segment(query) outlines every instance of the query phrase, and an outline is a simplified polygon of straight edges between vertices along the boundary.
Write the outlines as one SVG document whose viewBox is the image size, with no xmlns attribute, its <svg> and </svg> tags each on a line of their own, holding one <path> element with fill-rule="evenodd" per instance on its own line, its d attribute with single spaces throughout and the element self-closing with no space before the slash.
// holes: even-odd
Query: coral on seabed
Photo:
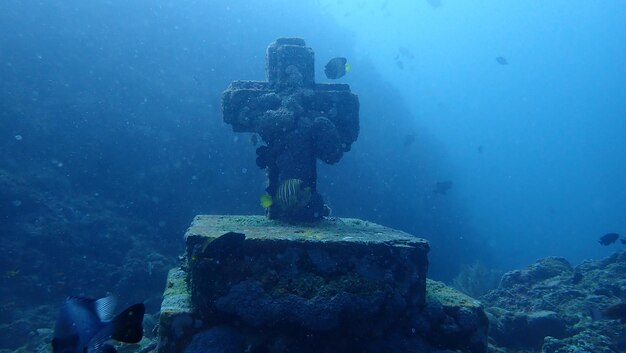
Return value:
<svg viewBox="0 0 626 353">
<path fill-rule="evenodd" d="M 626 251 L 622 250 L 600 261 L 586 261 L 573 268 L 566 259 L 558 257 L 550 257 L 542 259 L 523 269 L 509 272 L 504 275 L 499 288 L 479 298 L 486 307 L 490 322 L 490 337 L 494 346 L 499 346 L 509 351 L 558 353 L 587 352 L 623 352 L 626 348 L 626 326 L 617 321 L 604 318 L 600 313 L 609 306 L 626 301 Z"/>
</svg>

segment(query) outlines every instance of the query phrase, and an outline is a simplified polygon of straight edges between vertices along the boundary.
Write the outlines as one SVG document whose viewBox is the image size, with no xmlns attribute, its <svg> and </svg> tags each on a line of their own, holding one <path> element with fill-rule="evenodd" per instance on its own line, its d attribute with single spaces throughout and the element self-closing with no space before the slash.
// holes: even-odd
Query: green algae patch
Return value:
<svg viewBox="0 0 626 353">
<path fill-rule="evenodd" d="M 163 296 L 163 300 L 161 308 L 161 313 L 191 312 L 191 298 L 186 281 L 187 277 L 185 271 L 179 268 L 169 270 L 166 286 Z"/>
<path fill-rule="evenodd" d="M 440 303 L 444 306 L 455 307 L 481 307 L 480 302 L 458 291 L 451 287 L 445 285 L 444 283 L 428 279 L 427 278 L 426 287 L 426 295 L 427 301 L 435 301 Z"/>
<path fill-rule="evenodd" d="M 263 216 L 230 216 L 200 215 L 195 217 L 190 227 L 185 234 L 185 238 L 200 236 L 210 238 L 216 238 L 228 232 L 233 232 L 245 234 L 247 239 L 258 239 L 315 242 L 335 242 L 377 244 L 386 243 L 396 246 L 403 246 L 419 248 L 426 252 L 430 249 L 426 240 L 398 230 L 382 226 L 371 222 L 349 218 L 338 218 L 326 219 L 313 224 L 292 224 L 268 219 Z"/>
</svg>

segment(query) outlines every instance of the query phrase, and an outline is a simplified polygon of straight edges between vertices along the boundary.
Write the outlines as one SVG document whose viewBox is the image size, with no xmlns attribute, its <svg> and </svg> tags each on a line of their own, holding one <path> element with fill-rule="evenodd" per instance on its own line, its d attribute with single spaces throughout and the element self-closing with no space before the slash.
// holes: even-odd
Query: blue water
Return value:
<svg viewBox="0 0 626 353">
<path fill-rule="evenodd" d="M 333 209 L 333 216 L 363 218 L 413 233 L 432 242 L 430 275 L 446 280 L 477 260 L 503 270 L 523 266 L 543 256 L 564 256 L 574 263 L 607 255 L 624 245 L 599 246 L 597 239 L 608 231 L 626 235 L 626 4 L 622 2 L 538 1 L 523 2 L 481 1 L 477 2 L 435 1 L 122 1 L 4 1 L 0 2 L 0 170 L 23 184 L 14 190 L 34 190 L 41 196 L 64 199 L 68 222 L 98 216 L 107 219 L 107 211 L 146 225 L 141 239 L 173 262 L 183 248 L 182 234 L 195 214 L 262 214 L 258 199 L 264 190 L 264 172 L 255 166 L 255 153 L 248 134 L 236 134 L 221 120 L 220 95 L 233 79 L 264 80 L 264 48 L 278 37 L 301 36 L 316 53 L 316 81 L 327 82 L 322 69 L 328 58 L 345 55 L 353 68 L 340 82 L 349 84 L 361 101 L 361 136 L 337 166 L 320 165 L 318 189 Z M 86 265 L 66 260 L 71 256 L 89 258 L 117 265 L 133 256 L 126 253 L 131 231 L 106 229 L 97 233 L 76 231 L 71 236 L 93 238 L 93 249 L 75 247 L 58 233 L 43 229 L 27 248 L 4 250 L 22 254 L 1 261 L 6 277 L 37 275 L 43 266 L 33 259 L 50 258 L 64 273 L 75 271 L 74 283 L 92 283 L 95 274 L 83 271 Z M 3 185 L 1 226 L 7 239 L 23 239 L 26 218 L 45 213 L 7 185 Z M 435 183 L 450 180 L 454 184 L 446 195 L 435 194 Z M 98 205 L 92 213 L 70 203 L 79 198 L 84 205 Z M 144 279 L 156 290 L 163 286 L 163 277 Z M 53 292 L 45 276 L 38 276 L 43 288 Z M 62 256 L 48 244 L 64 244 Z M 75 290 L 69 285 L 54 293 Z M 495 61 L 502 55 L 509 65 Z M 89 292 L 89 284 L 79 290 Z"/>
</svg>

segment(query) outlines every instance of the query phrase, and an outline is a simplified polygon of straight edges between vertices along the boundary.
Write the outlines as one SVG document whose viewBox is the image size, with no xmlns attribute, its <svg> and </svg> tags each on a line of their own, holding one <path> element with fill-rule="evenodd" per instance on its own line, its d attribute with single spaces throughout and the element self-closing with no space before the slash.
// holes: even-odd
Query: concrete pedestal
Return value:
<svg viewBox="0 0 626 353">
<path fill-rule="evenodd" d="M 427 292 L 428 241 L 406 233 L 357 219 L 340 219 L 324 220 L 314 226 L 288 225 L 257 216 L 197 216 L 185 235 L 186 245 L 185 263 L 181 268 L 170 272 L 162 310 L 160 332 L 160 352 L 300 352 L 379 352 L 391 349 L 395 352 L 435 352 L 439 350 L 454 349 L 469 352 L 485 352 L 487 319 L 479 303 L 437 282 L 430 282 Z"/>
</svg>

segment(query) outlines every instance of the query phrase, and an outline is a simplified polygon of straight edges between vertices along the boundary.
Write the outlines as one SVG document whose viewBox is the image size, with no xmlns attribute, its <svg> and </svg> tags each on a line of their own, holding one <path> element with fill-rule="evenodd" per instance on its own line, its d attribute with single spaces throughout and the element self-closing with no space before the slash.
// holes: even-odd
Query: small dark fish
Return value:
<svg viewBox="0 0 626 353">
<path fill-rule="evenodd" d="M 343 57 L 337 57 L 330 60 L 326 65 L 324 70 L 325 74 L 328 79 L 338 79 L 344 76 L 348 72 L 350 71 L 350 64 L 347 63 L 347 59 Z"/>
<path fill-rule="evenodd" d="M 590 303 L 586 303 L 584 307 L 585 307 L 588 313 L 592 320 L 593 321 L 605 320 L 601 312 L 596 305 Z"/>
<path fill-rule="evenodd" d="M 495 60 L 501 65 L 507 65 L 509 64 L 507 59 L 502 56 L 497 56 Z"/>
<path fill-rule="evenodd" d="M 416 140 L 416 135 L 415 133 L 411 133 L 404 136 L 403 145 L 405 148 L 411 146 Z"/>
<path fill-rule="evenodd" d="M 143 302 L 131 306 L 113 318 L 113 311 L 114 301 L 112 297 L 107 297 L 96 300 L 88 298 L 76 297 L 69 297 L 62 305 L 56 322 L 53 339 L 51 343 L 53 353 L 82 353 L 86 352 L 115 353 L 115 348 L 106 342 L 111 339 L 121 342 L 136 343 L 140 341 L 143 335 L 142 323 L 145 310 Z"/>
<path fill-rule="evenodd" d="M 447 192 L 452 188 L 453 184 L 453 182 L 451 181 L 440 181 L 442 182 L 437 182 L 435 185 L 435 191 L 433 191 L 437 194 L 446 195 Z"/>
<path fill-rule="evenodd" d="M 427 0 L 428 4 L 434 8 L 438 8 L 442 6 L 442 1 L 440 0 Z"/>
<path fill-rule="evenodd" d="M 250 137 L 250 141 L 254 148 L 255 147 L 259 144 L 257 143 L 259 143 L 258 136 L 257 134 L 252 134 L 251 139 Z"/>
<path fill-rule="evenodd" d="M 208 238 L 200 249 L 201 255 L 206 258 L 210 258 L 216 260 L 225 260 L 229 258 L 237 258 L 243 246 L 246 237 L 244 233 L 228 232 L 216 238 Z"/>
<path fill-rule="evenodd" d="M 479 145 L 477 149 L 478 153 L 482 153 L 483 151 L 483 145 Z"/>
<path fill-rule="evenodd" d="M 396 56 L 395 58 L 395 62 L 398 68 L 402 70 L 404 70 L 404 64 L 402 60 L 401 61 L 399 56 Z"/>
<path fill-rule="evenodd" d="M 602 245 L 607 246 L 613 244 L 619 238 L 619 234 L 615 233 L 607 233 L 600 238 L 598 242 Z"/>
<path fill-rule="evenodd" d="M 621 324 L 626 324 L 626 302 L 622 302 L 608 307 L 602 311 L 602 316 L 607 319 L 614 320 L 619 320 Z"/>
<path fill-rule="evenodd" d="M 414 54 L 408 49 L 404 47 L 399 47 L 398 52 L 399 50 L 400 55 L 408 59 L 414 59 Z"/>
<path fill-rule="evenodd" d="M 620 242 L 623 244 L 626 244 L 626 238 L 622 238 L 621 240 L 620 238 Z"/>
<path fill-rule="evenodd" d="M 577 285 L 575 284 L 579 284 L 582 281 L 584 277 L 582 273 L 578 272 L 574 272 L 573 276 L 572 277 L 572 284 Z"/>
</svg>

